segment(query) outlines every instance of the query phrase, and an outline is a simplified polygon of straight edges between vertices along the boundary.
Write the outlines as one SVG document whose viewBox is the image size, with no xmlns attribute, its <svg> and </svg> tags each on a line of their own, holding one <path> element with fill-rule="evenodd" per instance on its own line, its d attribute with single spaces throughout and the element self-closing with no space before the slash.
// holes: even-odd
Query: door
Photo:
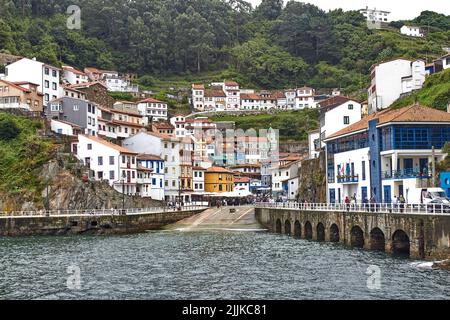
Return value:
<svg viewBox="0 0 450 320">
<path fill-rule="evenodd" d="M 338 188 L 338 203 L 341 203 L 341 190 L 342 189 Z"/>
<path fill-rule="evenodd" d="M 336 198 L 335 189 L 330 189 L 330 203 L 334 203 L 336 202 Z"/>
<path fill-rule="evenodd" d="M 403 174 L 406 175 L 410 175 L 412 173 L 413 169 L 413 159 L 409 158 L 405 158 L 404 161 L 404 170 Z"/>
<path fill-rule="evenodd" d="M 369 200 L 368 198 L 367 187 L 361 187 L 361 196 L 362 194 L 361 198 L 363 203 L 368 200 Z"/>
<path fill-rule="evenodd" d="M 399 185 L 398 188 L 399 192 L 398 196 L 402 195 L 403 196 L 404 196 L 404 192 L 403 185 Z"/>
<path fill-rule="evenodd" d="M 384 186 L 384 203 L 391 203 L 391 186 Z"/>
</svg>

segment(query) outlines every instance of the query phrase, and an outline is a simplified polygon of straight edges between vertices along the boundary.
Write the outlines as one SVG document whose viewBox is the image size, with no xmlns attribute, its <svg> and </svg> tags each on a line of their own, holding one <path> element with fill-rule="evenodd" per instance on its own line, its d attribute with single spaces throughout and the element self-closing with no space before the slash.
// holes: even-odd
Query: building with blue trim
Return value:
<svg viewBox="0 0 450 320">
<path fill-rule="evenodd" d="M 450 140 L 450 113 L 422 106 L 416 104 L 411 106 L 399 109 L 387 109 L 370 115 L 325 139 L 327 164 L 327 201 L 333 203 L 342 203 L 346 196 L 355 197 L 359 203 L 368 200 L 373 196 L 377 202 L 391 203 L 394 197 L 403 195 L 407 201 L 413 189 L 431 187 L 431 173 L 432 151 L 433 146 L 436 161 L 441 161 L 445 156 L 441 150 L 444 144 Z"/>
<path fill-rule="evenodd" d="M 136 191 L 140 196 L 145 197 L 149 197 L 155 200 L 165 200 L 164 187 L 164 160 L 160 157 L 155 155 L 147 154 L 139 154 L 137 157 L 137 172 Z"/>
</svg>

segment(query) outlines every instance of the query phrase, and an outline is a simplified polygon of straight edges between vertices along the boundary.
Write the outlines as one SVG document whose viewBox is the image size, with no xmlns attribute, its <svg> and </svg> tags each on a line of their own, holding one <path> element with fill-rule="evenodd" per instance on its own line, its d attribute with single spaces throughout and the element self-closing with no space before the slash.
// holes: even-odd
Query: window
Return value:
<svg viewBox="0 0 450 320">
<path fill-rule="evenodd" d="M 44 85 L 45 88 L 49 88 L 49 81 L 47 80 L 45 80 Z"/>
<path fill-rule="evenodd" d="M 73 111 L 79 111 L 79 106 L 77 105 L 73 105 Z"/>
<path fill-rule="evenodd" d="M 365 161 L 362 161 L 362 180 L 365 181 L 366 179 L 366 172 Z"/>
<path fill-rule="evenodd" d="M 56 70 L 52 70 L 52 75 L 53 77 L 57 77 L 57 71 Z"/>
<path fill-rule="evenodd" d="M 52 85 L 52 89 L 55 90 L 57 89 L 57 83 L 53 82 Z"/>
<path fill-rule="evenodd" d="M 349 104 L 348 106 L 348 110 L 353 110 L 353 104 Z"/>
<path fill-rule="evenodd" d="M 44 71 L 45 75 L 49 75 L 49 68 L 45 68 Z"/>
<path fill-rule="evenodd" d="M 96 174 L 98 174 L 98 179 L 103 179 L 103 173 L 104 172 L 100 171 Z"/>
<path fill-rule="evenodd" d="M 115 163 L 115 157 L 114 156 L 110 156 L 109 159 L 109 163 L 110 165 L 114 165 Z"/>
<path fill-rule="evenodd" d="M 87 150 L 92 150 L 92 144 L 87 144 Z"/>
<path fill-rule="evenodd" d="M 114 171 L 110 171 L 109 174 L 109 176 L 110 180 L 114 180 L 115 178 L 115 172 Z"/>
<path fill-rule="evenodd" d="M 98 165 L 101 166 L 103 165 L 103 158 L 104 157 L 100 156 L 98 158 Z"/>
<path fill-rule="evenodd" d="M 344 125 L 348 125 L 349 123 L 349 116 L 344 116 Z"/>
</svg>

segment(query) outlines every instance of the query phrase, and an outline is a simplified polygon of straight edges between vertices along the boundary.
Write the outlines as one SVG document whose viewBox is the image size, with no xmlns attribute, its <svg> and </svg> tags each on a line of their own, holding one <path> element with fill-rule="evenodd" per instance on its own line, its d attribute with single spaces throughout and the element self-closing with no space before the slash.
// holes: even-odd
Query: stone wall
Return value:
<svg viewBox="0 0 450 320">
<path fill-rule="evenodd" d="M 324 152 L 321 152 L 319 158 L 302 161 L 301 166 L 299 169 L 299 186 L 298 199 L 303 201 L 305 200 L 311 203 L 326 203 L 326 167 L 325 156 Z"/>
<path fill-rule="evenodd" d="M 362 213 L 304 211 L 289 209 L 256 209 L 257 221 L 273 232 L 291 234 L 303 238 L 321 241 L 339 242 L 346 245 L 372 250 L 379 250 L 391 253 L 402 249 L 406 242 L 401 240 L 402 231 L 406 234 L 409 245 L 410 256 L 414 258 L 432 260 L 450 259 L 450 216 L 446 216 L 411 214 L 366 212 Z M 360 240 L 358 234 L 359 228 L 362 232 Z M 308 230 L 310 226 L 310 236 Z"/>
<path fill-rule="evenodd" d="M 144 232 L 147 230 L 155 230 L 160 229 L 164 226 L 192 216 L 204 210 L 187 211 L 130 215 L 87 216 L 85 215 L 74 216 L 34 217 L 12 217 L 8 218 L 0 217 L 0 236 L 27 236 L 50 235 L 69 235 L 92 234 L 126 234 Z"/>
</svg>

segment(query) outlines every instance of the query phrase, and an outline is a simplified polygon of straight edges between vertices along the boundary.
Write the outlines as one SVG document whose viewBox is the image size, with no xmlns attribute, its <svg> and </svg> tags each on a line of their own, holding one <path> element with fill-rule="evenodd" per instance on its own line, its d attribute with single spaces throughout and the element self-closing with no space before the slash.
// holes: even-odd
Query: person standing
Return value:
<svg viewBox="0 0 450 320">
<path fill-rule="evenodd" d="M 346 205 L 346 209 L 348 213 L 350 209 L 350 200 L 348 196 L 346 196 L 345 201 L 344 201 Z"/>
<path fill-rule="evenodd" d="M 406 200 L 405 199 L 403 196 L 404 195 L 400 195 L 399 201 L 400 203 L 400 209 L 401 213 L 403 213 Z"/>
</svg>

